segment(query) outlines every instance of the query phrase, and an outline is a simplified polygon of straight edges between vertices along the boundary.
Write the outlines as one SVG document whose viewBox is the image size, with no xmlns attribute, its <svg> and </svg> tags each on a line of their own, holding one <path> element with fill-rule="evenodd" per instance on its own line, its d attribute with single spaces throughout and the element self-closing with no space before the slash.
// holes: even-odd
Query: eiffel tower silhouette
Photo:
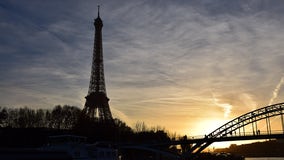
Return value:
<svg viewBox="0 0 284 160">
<path fill-rule="evenodd" d="M 96 19 L 94 21 L 95 30 L 94 41 L 93 54 L 92 67 L 89 88 L 88 93 L 86 97 L 85 96 L 86 100 L 85 105 L 83 111 L 84 116 L 86 116 L 90 118 L 93 118 L 99 121 L 104 122 L 113 121 L 113 120 L 109 105 L 109 99 L 107 96 L 105 84 L 104 74 L 103 57 L 102 36 L 102 32 L 103 22 L 100 17 L 99 6 L 98 7 L 98 15 Z"/>
</svg>

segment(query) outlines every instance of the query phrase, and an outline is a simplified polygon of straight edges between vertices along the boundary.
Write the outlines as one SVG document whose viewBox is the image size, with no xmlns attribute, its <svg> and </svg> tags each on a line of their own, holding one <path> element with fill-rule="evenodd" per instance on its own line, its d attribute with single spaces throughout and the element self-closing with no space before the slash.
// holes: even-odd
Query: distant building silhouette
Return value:
<svg viewBox="0 0 284 160">
<path fill-rule="evenodd" d="M 93 55 L 92 68 L 89 87 L 88 93 L 86 97 L 85 96 L 86 100 L 85 105 L 83 110 L 83 114 L 88 117 L 98 119 L 96 120 L 104 122 L 109 121 L 113 121 L 112 115 L 110 110 L 109 103 L 108 104 L 109 99 L 107 96 L 105 84 L 104 74 L 103 57 L 102 36 L 102 31 L 103 23 L 100 17 L 99 9 L 99 5 L 98 8 L 98 16 L 95 20 L 94 23 L 95 29 L 94 42 Z"/>
</svg>

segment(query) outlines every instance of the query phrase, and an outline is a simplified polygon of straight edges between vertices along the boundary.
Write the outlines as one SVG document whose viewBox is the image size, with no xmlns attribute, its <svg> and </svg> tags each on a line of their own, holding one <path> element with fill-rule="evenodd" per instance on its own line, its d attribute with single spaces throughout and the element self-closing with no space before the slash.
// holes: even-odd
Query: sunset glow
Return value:
<svg viewBox="0 0 284 160">
<path fill-rule="evenodd" d="M 13 107 L 51 108 L 59 104 L 65 104 L 77 106 L 83 108 L 88 89 L 91 70 L 94 28 L 93 20 L 96 16 L 96 5 L 102 2 L 100 15 L 104 23 L 103 34 L 103 40 L 106 89 L 113 117 L 121 119 L 133 127 L 137 121 L 143 121 L 149 126 L 161 126 L 170 132 L 181 135 L 198 136 L 203 136 L 213 131 L 225 123 L 243 114 L 268 105 L 283 102 L 284 98 L 284 35 L 284 1 L 243 1 L 239 0 L 229 1 L 223 0 L 209 1 L 205 0 L 177 1 L 152 1 L 148 0 L 102 1 L 85 0 L 81 1 L 71 1 L 67 0 L 53 1 L 29 0 L 24 1 L 2 0 L 0 4 L 0 12 L 1 16 L 0 25 L 0 106 Z"/>
</svg>

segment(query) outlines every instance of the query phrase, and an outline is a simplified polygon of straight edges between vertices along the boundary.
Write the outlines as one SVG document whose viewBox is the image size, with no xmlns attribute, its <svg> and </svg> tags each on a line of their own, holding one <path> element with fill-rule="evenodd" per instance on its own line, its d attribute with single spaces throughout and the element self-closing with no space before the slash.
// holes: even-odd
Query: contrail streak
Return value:
<svg viewBox="0 0 284 160">
<path fill-rule="evenodd" d="M 212 91 L 212 96 L 214 104 L 222 108 L 223 108 L 224 114 L 224 118 L 228 118 L 228 117 L 230 114 L 233 106 L 231 104 L 225 103 L 219 103 L 219 99 L 217 99 L 213 93 Z"/>
<path fill-rule="evenodd" d="M 281 79 L 275 88 L 272 94 L 272 98 L 270 100 L 269 104 L 270 106 L 277 97 L 278 97 L 279 91 L 282 86 L 284 82 L 284 74 L 281 78 Z"/>
</svg>

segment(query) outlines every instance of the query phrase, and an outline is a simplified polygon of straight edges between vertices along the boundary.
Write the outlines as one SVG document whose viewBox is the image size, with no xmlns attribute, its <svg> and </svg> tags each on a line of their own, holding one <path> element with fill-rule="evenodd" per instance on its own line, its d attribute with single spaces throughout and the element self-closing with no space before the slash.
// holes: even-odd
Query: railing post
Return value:
<svg viewBox="0 0 284 160">
<path fill-rule="evenodd" d="M 253 118 L 252 120 L 252 125 L 253 137 L 255 134 L 254 125 Z"/>
<path fill-rule="evenodd" d="M 284 124 L 283 115 L 283 111 L 281 109 L 281 117 L 282 129 L 283 135 L 284 133 Z"/>
<path fill-rule="evenodd" d="M 252 127 L 253 137 L 255 134 L 254 121 L 254 113 L 252 111 L 251 116 L 251 121 Z"/>
<path fill-rule="evenodd" d="M 241 131 L 240 124 L 238 124 L 239 136 L 241 136 Z"/>
<path fill-rule="evenodd" d="M 257 121 L 255 121 L 256 133 L 258 136 L 260 134 L 257 126 Z"/>
<path fill-rule="evenodd" d="M 243 123 L 243 133 L 245 137 L 245 127 Z M 243 122 L 244 123 L 244 122 Z"/>
<path fill-rule="evenodd" d="M 266 123 L 267 127 L 267 134 L 269 134 L 270 136 L 271 132 L 271 128 L 269 116 L 269 113 L 267 113 Z"/>
</svg>

